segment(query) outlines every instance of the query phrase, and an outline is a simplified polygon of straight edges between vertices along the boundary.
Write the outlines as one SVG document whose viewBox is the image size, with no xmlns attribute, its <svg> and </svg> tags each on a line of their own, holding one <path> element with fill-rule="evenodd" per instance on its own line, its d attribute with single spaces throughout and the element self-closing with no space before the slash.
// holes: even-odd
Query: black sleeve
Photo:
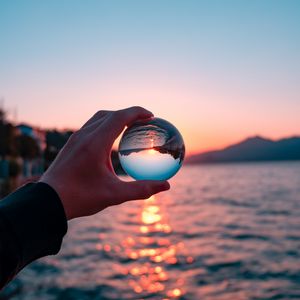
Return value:
<svg viewBox="0 0 300 300">
<path fill-rule="evenodd" d="M 60 249 L 63 237 L 67 231 L 67 222 L 63 206 L 59 197 L 53 188 L 46 184 L 40 182 L 38 183 L 30 183 L 20 188 L 2 200 L 0 200 L 0 289 L 14 277 L 21 269 L 34 260 L 47 255 L 57 254 Z"/>
</svg>

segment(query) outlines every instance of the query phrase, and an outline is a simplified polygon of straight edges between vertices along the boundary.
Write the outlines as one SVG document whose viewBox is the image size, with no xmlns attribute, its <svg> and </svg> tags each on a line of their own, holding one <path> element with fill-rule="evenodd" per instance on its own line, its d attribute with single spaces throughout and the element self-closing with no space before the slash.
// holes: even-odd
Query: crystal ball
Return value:
<svg viewBox="0 0 300 300">
<path fill-rule="evenodd" d="M 137 180 L 167 180 L 176 174 L 182 165 L 185 153 L 185 147 L 183 139 L 180 133 L 174 125 L 163 119 L 159 118 L 153 118 L 145 120 L 141 120 L 134 123 L 126 129 L 120 141 L 118 152 L 121 165 L 126 173 L 133 178 Z"/>
</svg>

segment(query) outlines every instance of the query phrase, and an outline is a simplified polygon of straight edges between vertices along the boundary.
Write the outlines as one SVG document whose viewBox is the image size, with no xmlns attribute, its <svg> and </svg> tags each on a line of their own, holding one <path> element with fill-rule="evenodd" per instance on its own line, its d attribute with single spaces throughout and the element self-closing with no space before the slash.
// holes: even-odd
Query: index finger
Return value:
<svg viewBox="0 0 300 300">
<path fill-rule="evenodd" d="M 153 113 L 149 111 L 142 107 L 136 106 L 112 112 L 110 116 L 95 130 L 95 134 L 99 135 L 100 134 L 105 134 L 106 144 L 108 147 L 112 147 L 113 144 L 116 139 L 123 130 L 125 126 L 130 124 L 137 120 L 141 119 L 145 119 L 153 117 Z"/>
<path fill-rule="evenodd" d="M 81 129 L 85 128 L 91 125 L 96 123 L 97 122 L 102 119 L 110 113 L 110 111 L 106 110 L 99 110 L 81 127 Z"/>
</svg>

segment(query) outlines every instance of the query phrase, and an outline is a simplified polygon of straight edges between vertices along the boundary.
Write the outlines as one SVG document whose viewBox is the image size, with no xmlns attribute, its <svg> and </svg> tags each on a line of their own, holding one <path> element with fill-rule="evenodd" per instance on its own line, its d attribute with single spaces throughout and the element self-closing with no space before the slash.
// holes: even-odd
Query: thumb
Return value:
<svg viewBox="0 0 300 300">
<path fill-rule="evenodd" d="M 123 199 L 125 201 L 131 200 L 146 199 L 155 194 L 160 192 L 165 191 L 170 189 L 170 185 L 168 181 L 150 180 L 141 180 L 137 181 L 127 182 L 122 182 L 122 187 L 119 189 Z"/>
</svg>

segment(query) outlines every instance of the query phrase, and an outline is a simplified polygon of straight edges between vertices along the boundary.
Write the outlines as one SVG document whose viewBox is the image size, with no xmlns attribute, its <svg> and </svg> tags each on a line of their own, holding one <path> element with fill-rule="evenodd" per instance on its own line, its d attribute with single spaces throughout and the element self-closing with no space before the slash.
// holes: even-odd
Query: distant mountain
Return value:
<svg viewBox="0 0 300 300">
<path fill-rule="evenodd" d="M 186 162 L 191 164 L 200 163 L 234 162 L 253 161 L 268 161 L 291 160 L 300 160 L 300 137 L 295 137 L 287 138 L 275 141 L 258 136 L 256 136 L 247 139 L 241 142 L 227 147 L 221 150 L 215 151 L 211 151 L 187 157 Z"/>
</svg>

